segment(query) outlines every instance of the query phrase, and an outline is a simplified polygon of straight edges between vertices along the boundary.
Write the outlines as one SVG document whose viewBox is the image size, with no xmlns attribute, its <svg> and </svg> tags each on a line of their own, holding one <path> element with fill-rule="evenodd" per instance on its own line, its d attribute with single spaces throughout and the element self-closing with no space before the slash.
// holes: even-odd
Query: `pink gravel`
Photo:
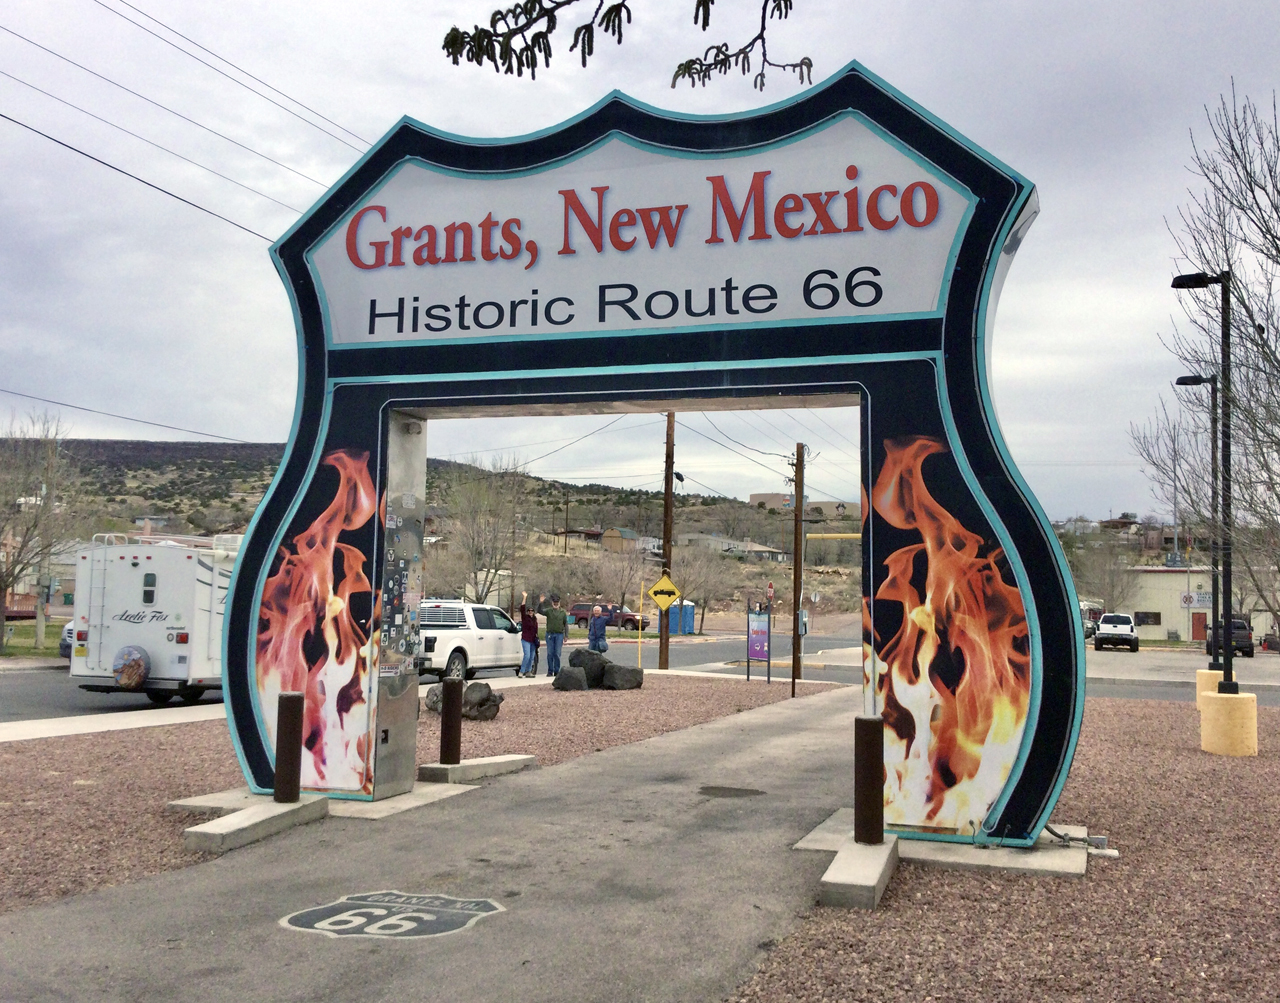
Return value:
<svg viewBox="0 0 1280 1003">
<path fill-rule="evenodd" d="M 1259 708 L 1260 755 L 1246 760 L 1211 756 L 1199 751 L 1199 719 L 1193 704 L 1089 698 L 1081 742 L 1055 818 L 1108 836 L 1120 859 L 1091 858 L 1085 880 L 985 875 L 902 865 L 875 913 L 819 908 L 766 956 L 758 973 L 731 998 L 736 1003 L 818 1003 L 982 1000 L 986 1003 L 1147 1003 L 1151 1001 L 1259 1001 L 1280 999 L 1280 847 L 1275 826 L 1280 810 L 1280 709 Z"/>
<path fill-rule="evenodd" d="M 225 723 L 216 721 L 0 744 L 0 912 L 197 863 L 207 857 L 182 850 L 181 831 L 194 822 L 192 816 L 166 811 L 167 802 L 244 785 Z M 464 722 L 463 755 L 470 757 L 518 752 L 535 754 L 543 766 L 686 727 L 786 698 L 790 684 L 767 686 L 743 681 L 684 677 L 660 678 L 649 672 L 641 691 L 558 693 L 541 686 L 508 690 L 498 719 L 485 723 Z M 439 759 L 439 718 L 427 712 L 420 723 L 418 747 L 423 763 Z M 828 687 L 802 682 L 798 692 L 808 694 Z"/>
</svg>

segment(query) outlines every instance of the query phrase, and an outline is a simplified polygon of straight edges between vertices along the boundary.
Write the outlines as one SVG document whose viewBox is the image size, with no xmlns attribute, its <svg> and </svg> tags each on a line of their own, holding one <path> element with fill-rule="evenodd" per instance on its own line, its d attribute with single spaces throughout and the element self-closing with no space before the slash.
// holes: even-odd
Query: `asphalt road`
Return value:
<svg viewBox="0 0 1280 1003">
<path fill-rule="evenodd" d="M 1089 696 L 1180 701 L 1194 700 L 1194 669 L 1205 667 L 1205 656 L 1197 651 L 1144 649 L 1137 653 L 1112 648 L 1100 652 L 1086 649 Z M 0 660 L 0 721 L 29 720 L 149 709 L 153 706 L 145 696 L 120 693 L 105 694 L 82 691 L 69 678 L 66 669 L 5 670 Z M 746 634 L 735 635 L 673 638 L 669 665 L 676 669 L 694 667 L 723 674 L 745 676 L 746 666 L 724 664 L 745 659 Z M 1260 652 L 1255 659 L 1236 658 L 1235 669 L 1246 690 L 1263 683 L 1256 691 L 1261 706 L 1280 706 L 1280 655 Z M 858 665 L 834 665 L 828 657 L 821 669 L 809 665 L 803 673 L 807 680 L 857 685 L 862 673 Z M 810 635 L 805 642 L 808 662 L 819 662 L 823 650 L 854 648 L 861 643 L 860 635 Z M 790 636 L 774 635 L 773 681 L 786 683 L 790 677 Z M 611 636 L 609 656 L 619 663 L 634 664 L 635 640 Z M 658 643 L 646 638 L 641 654 L 643 668 L 657 670 Z M 477 679 L 508 677 L 512 670 L 479 670 Z M 765 677 L 765 665 L 752 662 L 752 679 Z M 221 694 L 210 690 L 200 703 L 220 702 Z"/>
</svg>

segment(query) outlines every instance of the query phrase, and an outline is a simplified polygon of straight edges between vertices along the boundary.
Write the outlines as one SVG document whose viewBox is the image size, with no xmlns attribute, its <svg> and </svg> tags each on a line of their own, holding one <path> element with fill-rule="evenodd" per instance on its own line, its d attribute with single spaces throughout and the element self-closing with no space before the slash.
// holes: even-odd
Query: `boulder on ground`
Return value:
<svg viewBox="0 0 1280 1003">
<path fill-rule="evenodd" d="M 494 719 L 497 715 L 504 696 L 501 692 L 493 690 L 486 682 L 471 682 L 465 689 L 462 701 L 462 716 L 467 719 L 477 721 L 489 721 Z"/>
<path fill-rule="evenodd" d="M 634 666 L 624 666 L 611 662 L 606 662 L 604 669 L 601 688 L 609 690 L 628 690 L 641 688 L 643 684 L 643 670 Z"/>
<path fill-rule="evenodd" d="M 504 698 L 502 693 L 494 690 L 485 682 L 471 682 L 464 691 L 462 702 L 462 716 L 468 720 L 487 721 L 494 719 Z M 422 701 L 423 710 L 438 714 L 442 713 L 443 685 L 438 683 L 429 687 Z"/>
<path fill-rule="evenodd" d="M 573 691 L 589 689 L 586 673 L 582 667 L 572 664 L 562 667 L 559 673 L 553 678 L 553 689 L 563 691 Z"/>
<path fill-rule="evenodd" d="M 584 672 L 588 688 L 598 688 L 602 685 L 605 666 L 610 664 L 609 660 L 601 653 L 585 649 L 577 649 L 571 653 L 569 661 L 570 666 L 581 668 Z"/>
</svg>

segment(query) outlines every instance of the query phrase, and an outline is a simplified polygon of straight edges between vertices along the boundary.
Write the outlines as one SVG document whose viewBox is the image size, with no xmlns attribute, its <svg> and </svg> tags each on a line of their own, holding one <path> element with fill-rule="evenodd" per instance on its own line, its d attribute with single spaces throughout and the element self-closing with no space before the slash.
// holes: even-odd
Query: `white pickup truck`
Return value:
<svg viewBox="0 0 1280 1003">
<path fill-rule="evenodd" d="M 1139 649 L 1139 641 L 1132 616 L 1118 613 L 1107 613 L 1102 616 L 1093 638 L 1095 650 L 1101 651 L 1104 646 L 1124 646 L 1136 653 Z"/>
<path fill-rule="evenodd" d="M 470 680 L 479 668 L 518 668 L 522 660 L 521 629 L 501 608 L 453 600 L 427 599 L 421 602 L 418 611 L 418 650 L 415 656 L 418 675 L 433 674 L 442 679 L 448 676 L 460 676 Z"/>
</svg>

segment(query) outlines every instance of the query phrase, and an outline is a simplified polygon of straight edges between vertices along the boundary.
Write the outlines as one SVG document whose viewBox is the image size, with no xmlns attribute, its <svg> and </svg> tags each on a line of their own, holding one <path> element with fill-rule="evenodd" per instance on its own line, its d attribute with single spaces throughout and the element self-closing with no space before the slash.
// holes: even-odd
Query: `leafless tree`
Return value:
<svg viewBox="0 0 1280 1003">
<path fill-rule="evenodd" d="M 549 66 L 552 55 L 552 36 L 559 29 L 562 12 L 581 3 L 580 12 L 591 14 L 574 29 L 569 51 L 576 51 L 584 69 L 593 55 L 597 29 L 621 46 L 625 28 L 633 21 L 629 0 L 521 0 L 509 7 L 492 10 L 487 28 L 476 25 L 470 31 L 453 26 L 443 40 L 443 50 L 456 67 L 463 60 L 480 68 L 490 63 L 495 71 L 535 79 L 538 66 Z M 679 62 L 675 69 L 671 84 L 673 88 L 681 81 L 705 86 L 713 75 L 727 75 L 731 70 L 747 76 L 754 67 L 753 87 L 763 91 L 768 69 L 794 72 L 800 84 L 812 83 L 812 60 L 806 56 L 792 62 L 776 62 L 768 52 L 768 30 L 772 19 L 787 19 L 795 0 L 754 0 L 760 12 L 757 32 L 738 46 L 724 41 L 707 47 L 702 54 Z M 693 23 L 706 32 L 709 28 L 714 0 L 694 0 Z"/>
<path fill-rule="evenodd" d="M 461 590 L 480 603 L 485 603 L 501 581 L 514 571 L 518 553 L 516 515 L 522 496 L 522 479 L 511 462 L 496 458 L 487 470 L 478 462 L 449 473 L 442 492 L 448 512 L 445 535 L 447 549 L 434 562 L 436 572 L 444 576 L 461 575 Z"/>
<path fill-rule="evenodd" d="M 1119 612 L 1133 597 L 1137 587 L 1137 578 L 1132 572 L 1132 551 L 1118 540 L 1108 539 L 1097 547 L 1087 546 L 1068 555 L 1078 592 L 1101 601 L 1108 612 Z"/>
<path fill-rule="evenodd" d="M 672 577 L 685 598 L 701 607 L 698 631 L 702 632 L 708 605 L 733 595 L 735 582 L 742 577 L 733 558 L 727 558 L 704 547 L 695 546 L 673 548 Z"/>
<path fill-rule="evenodd" d="M 601 594 L 606 602 L 615 602 L 625 606 L 627 594 L 634 594 L 640 583 L 645 566 L 645 554 L 636 548 L 616 552 L 602 551 L 598 557 L 595 577 Z"/>
<path fill-rule="evenodd" d="M 0 440 L 0 651 L 4 651 L 5 639 L 6 600 L 12 590 L 31 574 L 45 568 L 54 549 L 71 537 L 74 526 L 74 513 L 66 498 L 73 486 L 73 472 L 60 446 L 65 432 L 58 419 L 48 414 L 37 414 L 22 422 L 11 418 L 5 437 Z"/>
<path fill-rule="evenodd" d="M 1275 570 L 1280 554 L 1280 313 L 1277 309 L 1277 278 L 1280 271 L 1280 126 L 1274 94 L 1270 110 L 1233 93 L 1229 103 L 1225 95 L 1208 115 L 1209 142 L 1203 146 L 1193 141 L 1192 169 L 1205 185 L 1180 212 L 1178 227 L 1171 228 L 1181 265 L 1188 271 L 1231 272 L 1233 528 L 1234 562 L 1273 617 L 1280 616 Z M 1162 401 L 1160 413 L 1143 426 L 1131 428 L 1132 439 L 1162 500 L 1188 514 L 1204 530 L 1213 530 L 1210 500 L 1210 396 L 1206 388 L 1178 388 L 1176 411 Z M 1221 304 L 1219 286 L 1183 293 L 1184 319 L 1164 343 L 1191 373 L 1211 375 L 1220 372 Z"/>
</svg>

